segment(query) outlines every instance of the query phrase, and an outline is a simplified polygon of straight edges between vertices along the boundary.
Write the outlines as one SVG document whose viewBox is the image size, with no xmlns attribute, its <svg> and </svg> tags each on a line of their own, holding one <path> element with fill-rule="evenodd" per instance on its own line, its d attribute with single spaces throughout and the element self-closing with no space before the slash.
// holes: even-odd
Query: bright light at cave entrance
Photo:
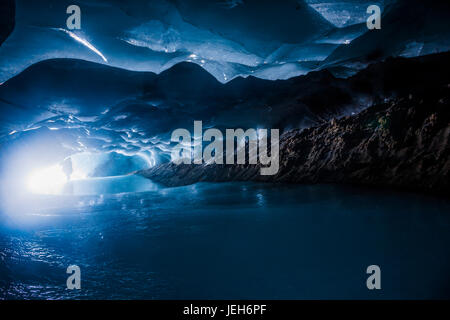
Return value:
<svg viewBox="0 0 450 320">
<path fill-rule="evenodd" d="M 56 165 L 42 169 L 36 171 L 31 174 L 27 182 L 27 186 L 30 192 L 37 194 L 57 194 L 61 193 L 65 183 L 67 182 L 67 178 L 62 169 L 61 165 Z"/>
</svg>

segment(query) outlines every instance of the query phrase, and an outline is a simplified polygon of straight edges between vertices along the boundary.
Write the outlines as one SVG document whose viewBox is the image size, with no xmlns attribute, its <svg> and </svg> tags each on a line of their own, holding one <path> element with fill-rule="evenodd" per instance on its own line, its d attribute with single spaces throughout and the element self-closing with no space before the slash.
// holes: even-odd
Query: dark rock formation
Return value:
<svg viewBox="0 0 450 320">
<path fill-rule="evenodd" d="M 334 119 L 322 125 L 302 130 L 291 130 L 282 135 L 280 139 L 280 170 L 275 176 L 260 176 L 259 165 L 176 165 L 170 162 L 138 173 L 143 176 L 168 186 L 184 185 L 202 181 L 220 182 L 225 181 L 260 181 L 306 183 L 347 183 L 380 186 L 386 186 L 448 194 L 449 190 L 450 150 L 449 140 L 450 128 L 450 84 L 416 95 L 410 94 L 403 97 L 398 97 L 371 107 L 354 116 L 348 116 L 338 119 Z"/>
</svg>

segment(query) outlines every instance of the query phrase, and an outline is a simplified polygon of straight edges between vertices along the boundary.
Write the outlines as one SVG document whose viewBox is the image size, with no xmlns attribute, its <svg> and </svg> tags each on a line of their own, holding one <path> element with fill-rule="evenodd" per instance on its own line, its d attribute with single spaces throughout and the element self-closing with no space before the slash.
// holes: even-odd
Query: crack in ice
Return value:
<svg viewBox="0 0 450 320">
<path fill-rule="evenodd" d="M 65 29 L 61 28 L 55 28 L 55 30 L 60 31 L 61 31 L 67 34 L 72 38 L 78 42 L 82 44 L 95 53 L 99 56 L 106 62 L 108 62 L 107 58 L 96 48 L 88 41 L 78 36 L 74 33 Z"/>
</svg>

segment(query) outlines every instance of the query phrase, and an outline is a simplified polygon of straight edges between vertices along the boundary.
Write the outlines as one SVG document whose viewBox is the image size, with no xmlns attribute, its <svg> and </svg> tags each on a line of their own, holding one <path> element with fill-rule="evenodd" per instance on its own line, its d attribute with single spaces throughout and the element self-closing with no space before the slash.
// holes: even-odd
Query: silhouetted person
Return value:
<svg viewBox="0 0 450 320">
<path fill-rule="evenodd" d="M 67 180 L 70 180 L 71 175 L 73 171 L 72 162 L 71 158 L 69 157 L 63 161 L 62 168 L 63 171 L 67 177 Z"/>
</svg>

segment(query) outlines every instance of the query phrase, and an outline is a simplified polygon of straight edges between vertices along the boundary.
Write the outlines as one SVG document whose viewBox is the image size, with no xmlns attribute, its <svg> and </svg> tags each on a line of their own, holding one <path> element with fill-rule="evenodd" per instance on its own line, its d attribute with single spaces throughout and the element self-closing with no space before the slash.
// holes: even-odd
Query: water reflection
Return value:
<svg viewBox="0 0 450 320">
<path fill-rule="evenodd" d="M 0 215 L 0 298 L 187 298 L 283 298 L 287 299 L 350 298 L 449 298 L 450 236 L 449 200 L 406 193 L 381 192 L 348 187 L 322 185 L 308 186 L 237 183 L 213 184 L 201 183 L 194 186 L 174 188 L 158 187 L 147 192 L 74 196 L 44 196 L 20 217 Z M 78 292 L 65 290 L 65 268 L 72 263 L 80 266 L 83 274 L 82 290 Z M 383 291 L 369 292 L 365 286 L 367 265 L 380 264 L 382 271 Z"/>
</svg>

